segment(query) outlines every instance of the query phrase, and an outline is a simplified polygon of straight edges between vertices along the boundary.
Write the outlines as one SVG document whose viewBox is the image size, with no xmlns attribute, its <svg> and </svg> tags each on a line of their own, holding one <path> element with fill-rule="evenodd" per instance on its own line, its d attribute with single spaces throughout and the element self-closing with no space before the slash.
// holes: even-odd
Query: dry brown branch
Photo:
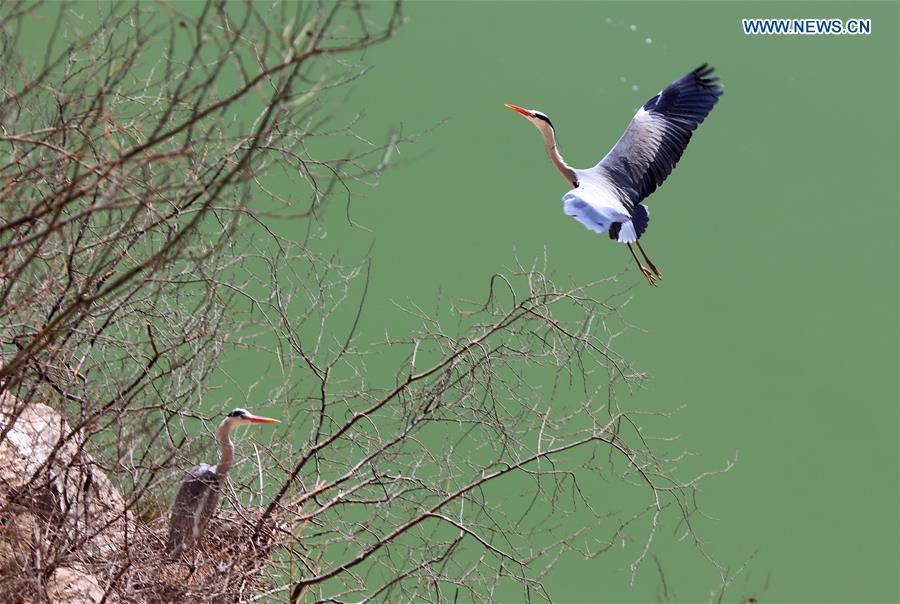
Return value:
<svg viewBox="0 0 900 604">
<path fill-rule="evenodd" d="M 26 525 L 39 537 L 0 566 L 0 590 L 27 600 L 49 599 L 59 568 L 91 573 L 107 601 L 490 600 L 548 598 L 541 581 L 563 555 L 601 556 L 624 546 L 633 578 L 641 571 L 664 527 L 676 530 L 704 552 L 696 527 L 698 482 L 712 472 L 680 478 L 678 444 L 650 437 L 667 414 L 630 411 L 618 397 L 640 386 L 645 377 L 614 352 L 612 342 L 629 328 L 619 311 L 627 300 L 614 279 L 583 285 L 559 285 L 541 268 L 519 266 L 490 277 L 484 301 L 425 312 L 414 303 L 396 310 L 418 319 L 417 331 L 377 343 L 359 342 L 372 264 L 347 262 L 321 244 L 320 217 L 332 201 L 377 178 L 409 137 L 391 133 L 384 144 L 372 144 L 353 132 L 358 118 L 332 96 L 365 72 L 364 50 L 391 37 L 403 19 L 399 5 L 348 2 L 64 5 L 4 4 L 0 11 L 0 393 L 4 398 L 0 444 L 19 442 L 22 423 L 42 403 L 60 416 L 37 461 L 0 486 L 0 529 Z M 207 536 L 190 560 L 165 561 L 162 552 L 168 508 L 185 469 L 215 456 L 208 433 L 218 419 L 203 413 L 211 397 L 221 406 L 275 407 L 285 426 L 268 444 L 240 442 L 239 453 L 253 460 L 235 467 Z M 101 475 L 116 484 L 122 505 L 90 527 L 70 520 L 94 504 L 84 499 Z M 55 25 L 44 57 L 23 57 L 17 47 L 33 16 L 49 16 Z M 225 357 L 251 351 L 274 368 L 254 384 L 239 383 L 222 365 Z M 115 529 L 114 545 L 100 551 L 91 545 Z M 722 590 L 734 579 L 720 567 Z M 295 235 L 282 235 L 287 220 Z"/>
</svg>

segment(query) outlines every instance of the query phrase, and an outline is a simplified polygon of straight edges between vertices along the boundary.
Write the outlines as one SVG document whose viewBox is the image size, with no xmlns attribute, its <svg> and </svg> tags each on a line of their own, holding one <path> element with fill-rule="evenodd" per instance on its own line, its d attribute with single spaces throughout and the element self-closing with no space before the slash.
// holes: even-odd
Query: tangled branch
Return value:
<svg viewBox="0 0 900 604">
<path fill-rule="evenodd" d="M 458 303 L 428 314 L 415 304 L 397 310 L 418 322 L 413 333 L 376 342 L 363 340 L 371 266 L 368 257 L 354 263 L 323 247 L 321 217 L 333 201 L 377 180 L 408 136 L 392 132 L 384 143 L 371 143 L 354 132 L 359 117 L 335 101 L 335 93 L 366 73 L 365 50 L 390 38 L 403 21 L 399 4 L 209 2 L 197 9 L 115 4 L 88 18 L 81 4 L 53 5 L 55 24 L 45 56 L 34 65 L 17 50 L 32 17 L 47 9 L 27 2 L 6 3 L 0 10 L 0 205 L 0 398 L 0 454 L 29 432 L 42 440 L 42 458 L 22 473 L 0 479 L 0 519 L 6 527 L 30 521 L 41 536 L 2 561 L 0 579 L 6 593 L 47 598 L 60 568 L 89 572 L 105 600 L 186 599 L 253 601 L 278 596 L 300 601 L 546 598 L 542 580 L 563 555 L 601 556 L 620 543 L 628 551 L 632 578 L 651 556 L 662 527 L 668 525 L 704 551 L 696 529 L 698 485 L 710 472 L 683 479 L 676 467 L 686 454 L 672 440 L 650 437 L 646 425 L 667 415 L 630 410 L 620 399 L 646 379 L 614 351 L 613 342 L 630 328 L 621 311 L 627 300 L 614 279 L 561 287 L 544 270 L 520 265 L 491 277 L 484 303 Z M 161 552 L 168 505 L 184 471 L 209 452 L 207 408 L 260 403 L 256 388 L 285 420 L 285 431 L 267 443 L 242 441 L 223 505 L 193 561 L 162 562 Z M 254 384 L 230 376 L 225 358 L 247 354 L 268 367 Z M 99 489 L 116 488 L 97 515 Z M 708 557 L 726 587 L 733 576 Z"/>
</svg>

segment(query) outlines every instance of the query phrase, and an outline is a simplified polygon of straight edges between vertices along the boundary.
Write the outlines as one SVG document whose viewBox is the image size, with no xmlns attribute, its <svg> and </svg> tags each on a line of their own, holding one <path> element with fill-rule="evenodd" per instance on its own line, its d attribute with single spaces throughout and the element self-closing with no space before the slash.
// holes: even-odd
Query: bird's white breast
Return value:
<svg viewBox="0 0 900 604">
<path fill-rule="evenodd" d="M 624 223 L 631 219 L 627 210 L 619 200 L 619 195 L 614 185 L 593 170 L 575 170 L 580 185 L 563 196 L 564 212 L 577 220 L 590 230 L 600 233 L 607 231 L 614 222 Z"/>
</svg>

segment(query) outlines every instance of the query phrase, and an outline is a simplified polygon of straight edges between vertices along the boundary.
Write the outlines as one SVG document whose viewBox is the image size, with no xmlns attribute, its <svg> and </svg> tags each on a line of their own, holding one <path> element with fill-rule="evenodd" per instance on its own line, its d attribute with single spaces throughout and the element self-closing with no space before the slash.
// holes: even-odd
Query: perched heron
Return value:
<svg viewBox="0 0 900 604">
<path fill-rule="evenodd" d="M 221 487 L 233 463 L 234 448 L 230 438 L 230 433 L 235 427 L 259 423 L 272 424 L 280 420 L 252 415 L 247 410 L 238 408 L 227 415 L 217 427 L 216 437 L 221 449 L 220 459 L 217 465 L 200 464 L 192 468 L 184 480 L 172 507 L 166 553 L 173 557 L 177 557 L 190 547 L 203 533 L 219 502 Z"/>
<path fill-rule="evenodd" d="M 611 239 L 627 244 L 638 266 L 651 285 L 662 275 L 646 255 L 639 241 L 649 222 L 649 211 L 642 202 L 660 186 L 673 169 L 689 142 L 693 132 L 710 112 L 724 91 L 713 74 L 713 68 L 705 64 L 666 87 L 640 108 L 617 143 L 595 167 L 575 170 L 564 161 L 557 148 L 555 130 L 549 118 L 541 112 L 507 104 L 507 108 L 517 112 L 530 121 L 542 134 L 550 161 L 565 180 L 575 188 L 563 196 L 565 214 L 573 217 L 590 230 L 599 233 L 608 231 Z M 641 263 L 632 246 L 635 242 L 649 269 Z"/>
</svg>

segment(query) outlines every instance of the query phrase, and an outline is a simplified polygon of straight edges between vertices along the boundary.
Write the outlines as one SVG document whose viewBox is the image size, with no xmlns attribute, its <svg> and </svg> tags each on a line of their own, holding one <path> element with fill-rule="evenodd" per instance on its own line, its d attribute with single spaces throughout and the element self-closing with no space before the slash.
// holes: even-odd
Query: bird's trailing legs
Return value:
<svg viewBox="0 0 900 604">
<path fill-rule="evenodd" d="M 655 286 L 656 284 L 653 274 L 651 270 L 642 265 L 640 261 L 635 253 L 631 243 L 626 243 L 632 255 L 641 271 L 647 279 L 650 285 Z"/>
<path fill-rule="evenodd" d="M 662 275 L 652 262 L 648 257 L 642 247 L 639 241 L 636 241 L 636 244 L 641 254 L 657 278 L 662 279 Z"/>
</svg>

